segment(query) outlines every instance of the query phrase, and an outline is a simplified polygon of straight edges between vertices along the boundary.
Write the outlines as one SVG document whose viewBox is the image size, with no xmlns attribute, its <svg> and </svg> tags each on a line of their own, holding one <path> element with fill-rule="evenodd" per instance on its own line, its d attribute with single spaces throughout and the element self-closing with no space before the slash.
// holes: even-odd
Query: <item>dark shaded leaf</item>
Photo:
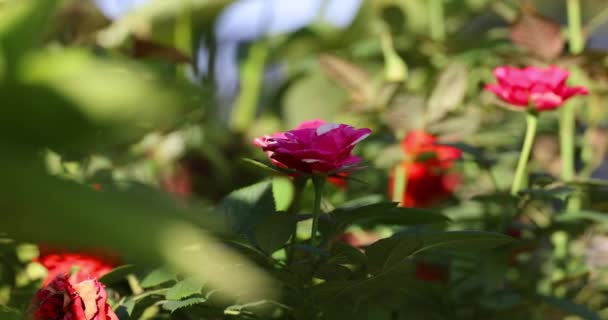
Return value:
<svg viewBox="0 0 608 320">
<path fill-rule="evenodd" d="M 224 217 L 233 231 L 239 234 L 245 234 L 253 236 L 254 229 L 258 222 L 275 212 L 274 201 L 272 191 L 272 185 L 270 181 L 263 181 L 247 187 L 233 191 L 222 200 L 216 208 L 216 211 Z"/>
<path fill-rule="evenodd" d="M 284 245 L 291 236 L 296 223 L 295 217 L 285 212 L 278 212 L 268 216 L 257 225 L 255 231 L 255 238 L 259 247 L 267 253 L 270 254 L 279 249 Z"/>
<path fill-rule="evenodd" d="M 126 276 L 133 273 L 137 271 L 138 269 L 136 265 L 128 264 L 130 265 L 123 265 L 115 268 L 100 278 L 99 281 L 107 285 L 111 285 L 117 282 L 124 280 Z"/>
<path fill-rule="evenodd" d="M 547 296 L 540 296 L 541 300 L 550 305 L 558 308 L 568 313 L 569 314 L 579 316 L 587 320 L 601 320 L 600 316 L 594 311 L 590 309 L 583 305 L 575 303 L 571 301 L 565 299 Z"/>
<path fill-rule="evenodd" d="M 429 233 L 413 234 L 398 234 L 390 238 L 380 240 L 370 246 L 365 250 L 369 260 L 370 267 L 374 273 L 381 273 L 389 271 L 393 267 L 405 261 L 409 258 L 423 251 L 437 249 L 445 249 L 459 251 L 475 251 L 491 249 L 514 241 L 514 239 L 502 234 L 478 231 L 454 231 L 450 232 Z"/>
</svg>

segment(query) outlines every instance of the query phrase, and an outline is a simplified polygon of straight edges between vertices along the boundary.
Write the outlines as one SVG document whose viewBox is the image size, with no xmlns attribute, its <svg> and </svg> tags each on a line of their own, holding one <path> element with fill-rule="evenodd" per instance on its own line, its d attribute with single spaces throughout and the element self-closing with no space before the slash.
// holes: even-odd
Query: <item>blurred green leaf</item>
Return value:
<svg viewBox="0 0 608 320">
<path fill-rule="evenodd" d="M 591 310 L 583 305 L 564 299 L 555 297 L 547 296 L 540 296 L 541 300 L 550 305 L 558 308 L 568 313 L 568 314 L 575 315 L 587 320 L 600 320 L 600 317 L 595 311 Z"/>
<path fill-rule="evenodd" d="M 464 64 L 457 62 L 453 62 L 440 74 L 436 85 L 431 94 L 428 101 L 428 108 L 426 116 L 427 123 L 433 123 L 441 119 L 449 112 L 461 105 L 466 94 L 468 81 L 468 73 L 467 68 Z"/>
<path fill-rule="evenodd" d="M 24 53 L 35 45 L 42 41 L 44 35 L 47 29 L 47 24 L 54 13 L 59 1 L 19 0 L 21 1 L 7 1 L 1 4 L 0 17 L 0 48 L 6 62 L 7 73 L 12 77 L 16 76 L 15 72 Z"/>
<path fill-rule="evenodd" d="M 231 0 L 175 0 L 171 1 L 159 0 L 152 0 L 116 20 L 105 30 L 99 35 L 98 40 L 103 46 L 110 47 L 117 47 L 127 40 L 129 35 L 141 33 L 142 30 L 151 30 L 155 27 L 162 26 L 164 30 L 172 30 L 176 20 L 182 15 L 184 10 L 189 10 L 193 21 L 207 21 L 214 17 L 223 7 L 231 2 Z"/>
<path fill-rule="evenodd" d="M 340 106 L 348 102 L 345 92 L 328 79 L 320 70 L 315 70 L 314 72 L 301 78 L 297 79 L 289 89 L 284 98 L 283 111 L 287 128 L 293 128 L 303 121 L 314 119 L 323 119 L 327 121 L 332 121 L 337 113 Z"/>
</svg>

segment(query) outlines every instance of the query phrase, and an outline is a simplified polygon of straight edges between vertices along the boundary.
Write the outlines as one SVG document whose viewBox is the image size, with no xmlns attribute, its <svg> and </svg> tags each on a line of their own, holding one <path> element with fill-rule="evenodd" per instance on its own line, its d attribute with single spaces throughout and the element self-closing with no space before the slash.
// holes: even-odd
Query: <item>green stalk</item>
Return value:
<svg viewBox="0 0 608 320">
<path fill-rule="evenodd" d="M 537 115 L 531 111 L 526 114 L 526 122 L 527 122 L 525 138 L 520 155 L 514 179 L 511 190 L 511 194 L 515 196 L 520 191 L 523 186 L 523 182 L 526 175 L 526 171 L 528 160 L 529 159 L 536 131 L 537 123 Z"/>
<path fill-rule="evenodd" d="M 561 175 L 562 180 L 567 182 L 573 180 L 575 174 L 574 165 L 574 148 L 575 126 L 575 105 L 571 102 L 561 107 L 560 114 L 560 143 L 562 170 Z M 573 54 L 580 54 L 584 48 L 584 43 L 582 35 L 581 19 L 580 4 L 580 0 L 567 0 L 568 24 L 568 31 L 570 46 L 570 52 Z"/>
<path fill-rule="evenodd" d="M 191 9 L 189 1 L 183 1 L 180 8 L 175 24 L 174 33 L 174 45 L 176 49 L 182 52 L 188 56 L 191 56 L 193 51 L 192 46 L 192 22 Z M 187 67 L 187 65 L 179 65 L 177 72 L 178 76 L 181 76 L 184 80 Z"/>
<path fill-rule="evenodd" d="M 294 197 L 292 202 L 288 210 L 288 212 L 293 218 L 295 220 L 292 231 L 292 235 L 287 255 L 287 263 L 291 264 L 293 261 L 295 253 L 295 246 L 297 242 L 297 216 L 299 209 L 303 191 L 305 186 L 308 179 L 307 177 L 299 176 L 294 178 Z"/>
<path fill-rule="evenodd" d="M 443 42 L 446 37 L 446 32 L 444 12 L 444 7 L 443 0 L 429 0 L 429 23 L 430 35 L 433 40 L 437 42 Z"/>
<path fill-rule="evenodd" d="M 575 177 L 575 144 L 574 140 L 576 134 L 575 130 L 576 104 L 571 102 L 563 106 L 560 111 L 560 144 L 562 167 L 562 172 L 561 177 L 564 182 L 571 182 Z M 574 55 L 578 55 L 582 53 L 585 45 L 583 36 L 581 18 L 581 9 L 580 0 L 567 0 L 568 26 L 568 30 L 570 53 Z M 580 196 L 576 192 L 568 199 L 567 208 L 569 210 L 576 211 L 580 208 L 581 202 Z"/>
<path fill-rule="evenodd" d="M 571 102 L 561 107 L 560 114 L 560 125 L 559 129 L 561 157 L 562 168 L 561 177 L 563 181 L 568 182 L 574 180 L 574 148 L 575 126 L 575 105 Z"/>
<path fill-rule="evenodd" d="M 584 49 L 584 41 L 582 29 L 581 16 L 581 11 L 580 0 L 567 0 L 568 27 L 568 33 L 570 45 L 570 52 L 576 55 L 581 53 Z"/>
<path fill-rule="evenodd" d="M 325 175 L 316 175 L 312 177 L 315 194 L 313 210 L 313 224 L 312 224 L 310 241 L 312 246 L 317 246 L 317 239 L 316 239 L 318 228 L 318 224 L 321 211 L 321 208 L 320 208 L 323 191 L 324 185 L 327 178 Z"/>
<path fill-rule="evenodd" d="M 398 202 L 402 206 L 404 205 L 403 201 L 403 197 L 407 189 L 407 173 L 404 165 L 400 163 L 395 167 L 394 172 L 393 188 L 392 199 L 393 202 Z"/>
<path fill-rule="evenodd" d="M 241 91 L 237 99 L 230 121 L 230 128 L 237 131 L 243 131 L 247 129 L 254 120 L 262 83 L 263 74 L 266 62 L 269 52 L 269 48 L 267 43 L 263 41 L 259 41 L 250 47 L 249 54 L 241 70 Z"/>
</svg>

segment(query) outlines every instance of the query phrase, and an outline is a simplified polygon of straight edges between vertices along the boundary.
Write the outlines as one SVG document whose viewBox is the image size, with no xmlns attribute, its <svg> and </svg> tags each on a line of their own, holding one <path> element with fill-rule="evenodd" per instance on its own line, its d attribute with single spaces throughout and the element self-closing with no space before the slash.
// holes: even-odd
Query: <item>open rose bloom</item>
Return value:
<svg viewBox="0 0 608 320">
<path fill-rule="evenodd" d="M 461 151 L 454 147 L 442 145 L 437 145 L 437 137 L 422 131 L 411 131 L 404 139 L 401 146 L 407 158 L 399 165 L 403 166 L 407 175 L 407 183 L 405 192 L 402 199 L 402 204 L 407 207 L 426 207 L 430 206 L 434 203 L 451 195 L 460 182 L 460 176 L 450 171 L 455 161 L 461 157 Z M 394 186 L 394 172 L 391 172 L 389 179 L 389 194 L 392 195 Z"/>
<path fill-rule="evenodd" d="M 366 128 L 360 129 L 344 124 L 331 124 L 318 120 L 302 122 L 296 129 L 255 139 L 253 143 L 263 149 L 274 164 L 280 167 L 292 169 L 307 174 L 335 174 L 347 171 L 360 162 L 360 158 L 352 155 L 352 151 L 356 144 L 371 134 L 371 130 Z"/>
<path fill-rule="evenodd" d="M 30 320 L 119 320 L 107 302 L 107 293 L 103 285 L 95 279 L 90 279 L 75 283 L 71 282 L 65 274 L 58 276 L 45 287 L 39 290 L 36 294 L 29 308 Z"/>
<path fill-rule="evenodd" d="M 545 111 L 555 109 L 559 107 L 569 98 L 576 95 L 585 95 L 589 91 L 583 86 L 570 87 L 565 84 L 569 76 L 569 72 L 554 66 L 546 68 L 528 67 L 522 69 L 508 66 L 502 66 L 494 69 L 494 74 L 497 80 L 497 84 L 490 84 L 486 85 L 486 89 L 494 93 L 502 100 L 518 108 L 526 109 L 531 105 L 538 111 Z"/>
</svg>

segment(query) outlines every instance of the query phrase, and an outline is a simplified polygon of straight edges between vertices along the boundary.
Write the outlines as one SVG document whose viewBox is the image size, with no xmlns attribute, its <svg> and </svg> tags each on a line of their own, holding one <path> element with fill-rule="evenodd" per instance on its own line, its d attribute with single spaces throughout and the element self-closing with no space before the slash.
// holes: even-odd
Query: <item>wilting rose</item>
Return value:
<svg viewBox="0 0 608 320">
<path fill-rule="evenodd" d="M 30 305 L 29 310 L 29 315 L 32 320 L 119 320 L 107 302 L 107 293 L 103 285 L 95 279 L 91 279 L 76 283 L 70 282 L 67 275 L 63 274 L 56 277 L 49 284 L 38 291 Z"/>
<path fill-rule="evenodd" d="M 566 100 L 575 95 L 584 95 L 588 93 L 588 89 L 582 86 L 569 87 L 565 84 L 569 76 L 569 72 L 554 66 L 546 68 L 527 67 L 522 69 L 508 66 L 502 66 L 494 69 L 494 74 L 497 80 L 497 84 L 490 84 L 486 85 L 486 89 L 494 93 L 501 99 L 511 104 L 511 105 L 525 109 L 532 104 L 537 111 L 543 111 L 555 109 L 562 105 Z"/>
<path fill-rule="evenodd" d="M 366 128 L 359 129 L 343 124 L 328 124 L 320 120 L 314 120 L 301 123 L 296 129 L 255 139 L 254 144 L 264 150 L 275 165 L 296 170 L 305 173 L 311 174 L 316 173 L 333 174 L 343 172 L 360 162 L 360 158 L 352 155 L 352 151 L 356 144 L 371 134 L 371 130 Z"/>
<path fill-rule="evenodd" d="M 443 199 L 451 195 L 460 182 L 460 175 L 450 172 L 455 160 L 461 158 L 461 151 L 454 147 L 436 144 L 437 138 L 432 135 L 422 131 L 412 131 L 406 136 L 402 142 L 402 148 L 405 154 L 405 160 L 399 165 L 403 166 L 407 176 L 407 183 L 405 192 L 401 201 L 404 206 L 409 207 L 427 207 L 438 201 Z M 395 179 L 393 170 L 389 177 L 389 195 L 393 194 L 394 183 Z"/>
<path fill-rule="evenodd" d="M 117 266 L 118 263 L 116 258 L 101 254 L 91 253 L 69 252 L 41 246 L 41 253 L 37 261 L 45 267 L 48 272 L 43 284 L 46 285 L 58 276 L 64 274 L 71 274 L 70 281 L 76 283 L 93 278 L 100 278 Z"/>
</svg>

